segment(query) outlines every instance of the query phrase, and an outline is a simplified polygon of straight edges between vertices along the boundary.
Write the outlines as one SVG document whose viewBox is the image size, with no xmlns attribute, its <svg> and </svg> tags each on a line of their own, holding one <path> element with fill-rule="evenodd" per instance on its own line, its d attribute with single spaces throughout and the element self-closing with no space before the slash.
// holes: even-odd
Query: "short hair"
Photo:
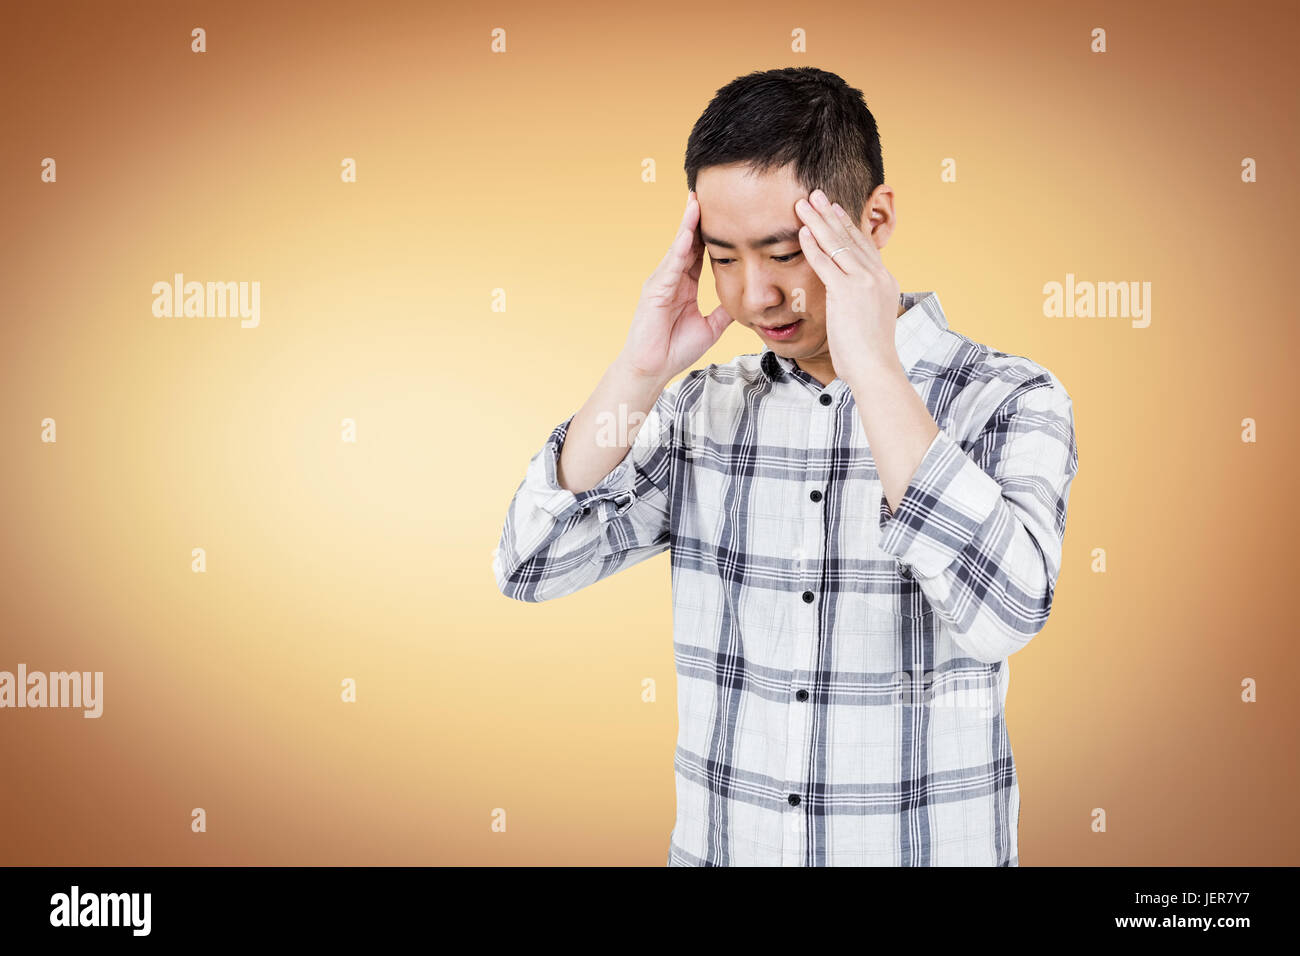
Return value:
<svg viewBox="0 0 1300 956">
<path fill-rule="evenodd" d="M 737 78 L 718 90 L 691 131 L 686 148 L 685 165 L 688 189 L 695 190 L 698 171 L 709 166 L 745 163 L 761 174 L 792 163 L 794 176 L 809 192 L 820 187 L 832 201 L 836 201 L 858 221 L 873 190 L 885 180 L 877 124 L 860 90 L 850 87 L 837 74 L 806 66 L 757 71 Z"/>
</svg>

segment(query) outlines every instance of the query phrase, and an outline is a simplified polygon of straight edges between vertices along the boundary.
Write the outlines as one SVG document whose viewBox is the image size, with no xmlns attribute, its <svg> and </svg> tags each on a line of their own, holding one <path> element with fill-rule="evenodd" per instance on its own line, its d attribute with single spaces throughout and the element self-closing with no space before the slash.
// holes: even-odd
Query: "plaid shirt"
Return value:
<svg viewBox="0 0 1300 956">
<path fill-rule="evenodd" d="M 676 820 L 669 841 L 668 865 L 1018 865 L 1019 789 L 1004 713 L 1009 676 L 1007 659 L 1045 627 L 1059 573 L 1069 487 L 1078 467 L 1071 399 L 1053 373 L 1025 358 L 997 351 L 950 330 L 935 292 L 903 293 L 895 341 L 901 364 L 939 426 L 895 513 L 889 510 L 850 388 L 838 377 L 826 386 L 771 349 L 692 371 L 663 390 L 622 463 L 592 489 L 574 494 L 556 484 L 556 464 L 571 417 L 557 426 L 531 462 L 508 510 L 494 565 L 499 590 L 508 597 L 534 603 L 567 595 L 666 550 L 670 550 L 679 735 L 675 754 Z"/>
</svg>

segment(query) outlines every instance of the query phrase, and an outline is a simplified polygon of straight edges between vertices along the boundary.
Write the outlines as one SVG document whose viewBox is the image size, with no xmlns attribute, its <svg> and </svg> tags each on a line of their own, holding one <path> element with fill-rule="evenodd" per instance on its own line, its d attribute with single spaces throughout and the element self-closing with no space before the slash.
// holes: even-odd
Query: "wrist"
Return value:
<svg viewBox="0 0 1300 956">
<path fill-rule="evenodd" d="M 857 363 L 853 368 L 845 370 L 843 374 L 839 374 L 852 391 L 856 392 L 860 389 L 868 388 L 885 380 L 898 379 L 909 381 L 906 372 L 896 354 L 891 356 L 873 357 Z"/>
<path fill-rule="evenodd" d="M 666 387 L 671 378 L 655 371 L 641 368 L 627 358 L 624 354 L 620 353 L 611 365 L 611 370 L 625 380 L 637 382 L 644 387 L 661 391 Z"/>
</svg>

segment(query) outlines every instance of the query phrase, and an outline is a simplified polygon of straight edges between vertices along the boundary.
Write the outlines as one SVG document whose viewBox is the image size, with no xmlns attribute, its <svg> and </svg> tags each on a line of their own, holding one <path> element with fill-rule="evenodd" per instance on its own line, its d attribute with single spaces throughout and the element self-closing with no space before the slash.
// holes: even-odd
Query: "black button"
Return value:
<svg viewBox="0 0 1300 956">
<path fill-rule="evenodd" d="M 900 576 L 906 579 L 911 579 L 912 575 L 911 571 L 906 567 L 900 566 L 899 571 Z"/>
<path fill-rule="evenodd" d="M 589 513 L 590 511 L 590 507 L 584 507 L 581 514 L 585 515 Z"/>
<path fill-rule="evenodd" d="M 812 603 L 814 599 L 814 594 L 810 591 L 806 591 L 802 593 L 802 597 L 805 603 Z"/>
<path fill-rule="evenodd" d="M 800 804 L 801 800 L 800 796 L 797 794 L 790 794 L 788 797 L 788 801 L 791 806 L 797 806 Z"/>
<path fill-rule="evenodd" d="M 823 392 L 820 396 L 819 400 L 822 405 L 830 405 L 832 402 L 832 397 L 827 393 Z"/>
<path fill-rule="evenodd" d="M 822 493 L 818 490 L 814 490 L 810 492 L 810 499 L 814 502 L 818 502 L 823 498 Z"/>
<path fill-rule="evenodd" d="M 796 698 L 800 701 L 806 701 L 809 697 L 807 690 L 801 689 L 796 692 Z"/>
</svg>

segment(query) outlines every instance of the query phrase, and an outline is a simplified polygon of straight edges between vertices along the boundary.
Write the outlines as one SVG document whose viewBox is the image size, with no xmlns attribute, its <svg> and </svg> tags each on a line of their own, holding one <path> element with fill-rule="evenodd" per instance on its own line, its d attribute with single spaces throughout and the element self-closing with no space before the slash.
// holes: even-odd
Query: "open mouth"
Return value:
<svg viewBox="0 0 1300 956">
<path fill-rule="evenodd" d="M 803 319 L 799 319 L 785 325 L 769 329 L 760 327 L 763 334 L 769 338 L 778 339 L 782 339 L 790 337 L 796 333 L 802 324 Z"/>
</svg>

